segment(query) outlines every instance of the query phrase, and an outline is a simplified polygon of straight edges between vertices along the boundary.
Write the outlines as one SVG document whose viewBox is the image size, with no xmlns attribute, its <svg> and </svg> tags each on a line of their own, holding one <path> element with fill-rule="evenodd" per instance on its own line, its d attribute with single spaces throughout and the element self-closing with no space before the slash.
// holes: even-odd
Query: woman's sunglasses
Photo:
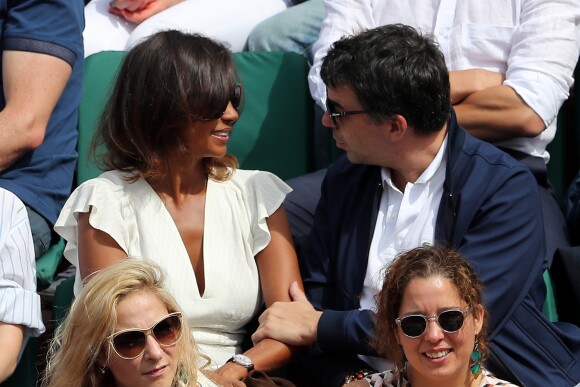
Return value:
<svg viewBox="0 0 580 387">
<path fill-rule="evenodd" d="M 151 334 L 161 346 L 172 346 L 179 340 L 181 333 L 181 312 L 175 312 L 164 317 L 158 321 L 149 328 L 145 329 L 127 329 L 114 333 L 106 338 L 113 348 L 117 355 L 124 359 L 134 359 L 138 357 L 145 351 L 147 336 Z"/>
<path fill-rule="evenodd" d="M 436 316 L 427 316 L 420 314 L 408 315 L 395 320 L 396 324 L 400 327 L 405 336 L 412 338 L 417 338 L 424 334 L 426 330 L 428 322 L 433 320 L 437 322 L 441 329 L 448 333 L 454 333 L 461 329 L 464 323 L 466 317 L 470 312 L 470 308 L 462 309 L 457 308 L 443 311 Z"/>
<path fill-rule="evenodd" d="M 234 109 L 239 112 L 240 107 L 242 98 L 242 91 L 243 89 L 241 84 L 235 84 L 232 88 L 229 98 L 228 103 L 231 103 Z M 208 121 L 218 119 L 224 115 L 227 108 L 227 102 L 223 109 L 199 120 L 204 121 Z"/>
</svg>

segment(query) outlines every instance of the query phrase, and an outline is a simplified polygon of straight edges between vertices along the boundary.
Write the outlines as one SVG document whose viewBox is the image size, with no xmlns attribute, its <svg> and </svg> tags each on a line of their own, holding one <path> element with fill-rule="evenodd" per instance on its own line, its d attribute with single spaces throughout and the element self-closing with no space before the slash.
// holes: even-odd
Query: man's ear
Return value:
<svg viewBox="0 0 580 387">
<path fill-rule="evenodd" d="M 406 133 L 408 128 L 408 124 L 405 118 L 401 115 L 396 115 L 393 119 L 388 122 L 390 124 L 389 129 L 389 135 L 393 141 L 398 141 L 404 137 Z"/>
</svg>

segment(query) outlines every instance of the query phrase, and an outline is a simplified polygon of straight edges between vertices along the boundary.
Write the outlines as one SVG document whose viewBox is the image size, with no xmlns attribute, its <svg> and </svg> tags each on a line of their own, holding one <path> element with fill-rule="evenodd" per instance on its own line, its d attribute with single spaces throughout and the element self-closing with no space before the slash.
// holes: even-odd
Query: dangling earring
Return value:
<svg viewBox="0 0 580 387">
<path fill-rule="evenodd" d="M 481 352 L 478 347 L 478 337 L 476 333 L 475 338 L 475 343 L 474 348 L 470 357 L 470 362 L 469 366 L 471 371 L 473 375 L 477 377 L 481 372 L 481 363 L 480 363 L 482 355 Z"/>
<path fill-rule="evenodd" d="M 105 374 L 107 370 L 107 369 L 106 365 L 102 365 L 104 366 L 100 367 L 100 369 L 99 369 L 101 374 Z"/>
</svg>

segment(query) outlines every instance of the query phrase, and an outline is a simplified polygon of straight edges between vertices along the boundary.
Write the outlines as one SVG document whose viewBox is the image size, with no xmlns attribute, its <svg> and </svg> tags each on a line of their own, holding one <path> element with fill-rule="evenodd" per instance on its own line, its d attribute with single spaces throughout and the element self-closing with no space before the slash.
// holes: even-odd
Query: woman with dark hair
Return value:
<svg viewBox="0 0 580 387">
<path fill-rule="evenodd" d="M 402 253 L 388 266 L 382 289 L 376 296 L 377 312 L 375 318 L 375 337 L 372 343 L 377 351 L 395 364 L 395 368 L 380 373 L 360 376 L 361 380 L 352 380 L 347 386 L 400 387 L 430 387 L 435 386 L 458 387 L 515 386 L 495 377 L 482 366 L 489 355 L 487 336 L 487 313 L 483 306 L 483 285 L 466 259 L 456 251 L 448 248 L 433 246 L 424 246 Z"/>
<path fill-rule="evenodd" d="M 122 65 L 115 85 L 102 117 L 94 146 L 108 172 L 83 184 L 71 195 L 54 228 L 67 242 L 65 257 L 77 267 L 75 294 L 81 290 L 83 279 L 93 272 L 125 258 L 146 256 L 159 264 L 167 272 L 169 288 L 181 307 L 201 352 L 212 358 L 212 367 L 231 380 L 241 380 L 253 368 L 268 371 L 279 367 L 291 357 L 290 347 L 273 340 L 258 344 L 241 354 L 246 324 L 258 313 L 263 302 L 268 306 L 279 300 L 289 301 L 289 288 L 294 281 L 302 286 L 297 262 L 284 209 L 281 205 L 290 189 L 277 177 L 267 172 L 238 170 L 236 158 L 227 154 L 227 144 L 238 116 L 243 87 L 237 83 L 233 60 L 227 47 L 206 37 L 165 30 L 152 36 L 129 51 Z"/>
</svg>

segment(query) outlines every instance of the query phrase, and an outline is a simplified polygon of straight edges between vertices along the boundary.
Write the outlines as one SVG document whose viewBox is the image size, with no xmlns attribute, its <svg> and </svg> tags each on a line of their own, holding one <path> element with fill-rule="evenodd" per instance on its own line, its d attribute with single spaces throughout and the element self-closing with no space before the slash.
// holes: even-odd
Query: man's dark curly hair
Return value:
<svg viewBox="0 0 580 387">
<path fill-rule="evenodd" d="M 365 31 L 353 36 L 347 36 L 334 43 L 324 59 L 321 70 L 321 77 L 327 87 L 334 88 L 341 86 L 347 86 L 352 88 L 363 108 L 374 121 L 379 123 L 398 115 L 402 115 L 418 134 L 430 134 L 440 130 L 449 117 L 451 108 L 449 77 L 444 58 L 432 36 L 421 34 L 412 27 L 400 24 L 392 24 Z"/>
</svg>

